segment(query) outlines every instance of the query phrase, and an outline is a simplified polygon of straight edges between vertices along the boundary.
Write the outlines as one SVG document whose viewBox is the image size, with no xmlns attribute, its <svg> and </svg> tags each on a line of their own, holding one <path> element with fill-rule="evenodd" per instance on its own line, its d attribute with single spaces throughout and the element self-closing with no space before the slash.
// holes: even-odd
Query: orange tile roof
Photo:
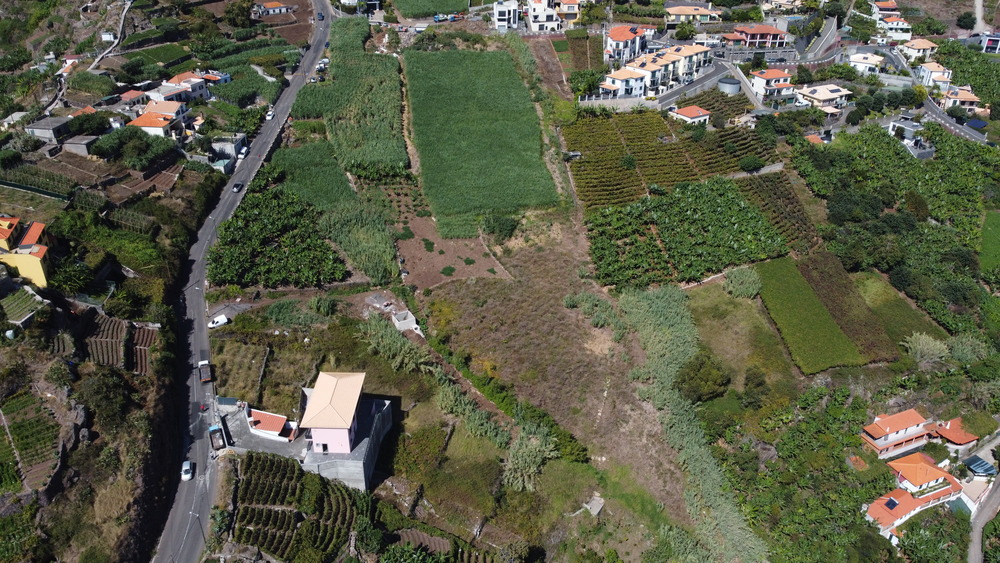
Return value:
<svg viewBox="0 0 1000 563">
<path fill-rule="evenodd" d="M 915 409 L 911 409 L 892 415 L 883 414 L 876 416 L 874 422 L 864 427 L 865 432 L 877 439 L 892 433 L 912 427 L 921 425 L 927 422 Z"/>
<path fill-rule="evenodd" d="M 145 92 L 133 89 L 126 92 L 121 95 L 121 101 L 130 101 L 145 95 Z"/>
<path fill-rule="evenodd" d="M 676 15 L 719 15 L 723 12 L 720 10 L 713 10 L 706 7 L 698 6 L 676 6 L 678 7 L 666 8 L 667 14 Z"/>
<path fill-rule="evenodd" d="M 805 135 L 805 139 L 810 142 L 816 144 L 824 144 L 824 142 L 818 135 L 814 134 L 806 136 Z"/>
<path fill-rule="evenodd" d="M 27 230 L 18 245 L 33 245 L 38 242 L 46 225 L 42 222 L 31 222 Z"/>
<path fill-rule="evenodd" d="M 192 71 L 188 71 L 174 76 L 166 81 L 169 84 L 180 85 L 184 80 L 193 79 L 198 79 L 202 78 L 200 75 Z"/>
<path fill-rule="evenodd" d="M 622 68 L 607 75 L 610 78 L 618 80 L 625 80 L 642 78 L 645 76 L 638 72 L 631 70 L 627 68 Z"/>
<path fill-rule="evenodd" d="M 944 94 L 944 97 L 948 99 L 955 99 L 961 101 L 970 101 L 979 102 L 981 99 L 972 93 L 971 88 L 965 87 L 958 87 L 950 90 Z"/>
<path fill-rule="evenodd" d="M 696 105 L 692 105 L 678 109 L 673 112 L 684 117 L 691 119 L 708 116 L 712 113 Z"/>
<path fill-rule="evenodd" d="M 773 26 L 761 24 L 755 24 L 757 25 L 743 26 L 739 26 L 735 27 L 735 31 L 738 33 L 750 35 L 759 35 L 761 34 L 785 36 L 787 33 Z"/>
<path fill-rule="evenodd" d="M 794 86 L 790 83 L 776 83 L 772 86 L 778 88 L 789 88 Z"/>
<path fill-rule="evenodd" d="M 625 42 L 630 41 L 644 34 L 637 26 L 616 26 L 609 31 L 608 35 L 612 40 Z M 635 28 L 635 33 L 631 30 Z"/>
<path fill-rule="evenodd" d="M 958 417 L 938 425 L 937 432 L 941 437 L 956 445 L 963 445 L 977 440 L 979 437 L 968 432 L 963 428 L 962 422 L 962 418 Z"/>
<path fill-rule="evenodd" d="M 888 465 L 904 479 L 916 487 L 919 487 L 949 475 L 949 474 L 934 464 L 932 459 L 925 454 L 917 452 L 887 463 Z"/>
<path fill-rule="evenodd" d="M 892 0 L 877 2 L 876 0 L 875 4 L 877 7 L 887 9 L 893 9 L 897 7 L 896 1 Z"/>
<path fill-rule="evenodd" d="M 731 40 L 742 40 L 746 39 L 741 35 L 736 33 L 725 33 L 721 35 L 724 39 Z"/>
<path fill-rule="evenodd" d="M 280 433 L 284 428 L 287 421 L 287 417 L 253 409 L 249 409 L 249 417 L 251 420 L 251 425 L 254 429 L 262 431 Z"/>
<path fill-rule="evenodd" d="M 173 116 L 183 107 L 183 103 L 175 101 L 158 101 L 154 100 L 147 103 L 143 110 L 143 113 L 156 113 Z"/>
<path fill-rule="evenodd" d="M 751 75 L 767 80 L 772 79 L 787 78 L 791 78 L 791 75 L 783 71 L 776 69 L 768 69 L 766 70 L 762 70 L 751 72 Z"/>
<path fill-rule="evenodd" d="M 44 257 L 48 249 L 48 247 L 44 245 L 34 245 L 29 253 L 30 255 L 40 259 Z"/>
<path fill-rule="evenodd" d="M 283 3 L 277 2 L 266 2 L 262 5 L 266 8 L 277 8 L 284 7 Z"/>
<path fill-rule="evenodd" d="M 927 49 L 936 48 L 938 45 L 928 40 L 921 38 L 913 39 L 902 46 L 912 49 L 920 50 Z"/>
<path fill-rule="evenodd" d="M 947 474 L 946 478 L 950 486 L 916 499 L 911 493 L 902 489 L 896 489 L 872 503 L 868 509 L 867 514 L 884 528 L 895 526 L 899 521 L 920 508 L 924 505 L 941 498 L 960 492 L 963 488 L 953 476 Z M 895 501 L 895 506 L 891 509 L 885 504 L 890 500 Z"/>
<path fill-rule="evenodd" d="M 19 218 L 15 217 L 0 217 L 0 240 L 7 240 L 11 235 L 19 222 Z"/>
<path fill-rule="evenodd" d="M 150 113 L 144 113 L 127 124 L 131 126 L 146 127 L 157 127 L 161 128 L 169 125 L 172 120 L 172 116 L 152 112 Z"/>
<path fill-rule="evenodd" d="M 882 20 L 888 23 L 893 23 L 897 22 L 908 23 L 905 19 L 897 17 L 889 17 Z"/>
<path fill-rule="evenodd" d="M 75 117 L 86 114 L 94 114 L 97 110 L 91 106 L 87 105 L 89 106 L 84 107 L 70 114 L 70 117 Z"/>
</svg>

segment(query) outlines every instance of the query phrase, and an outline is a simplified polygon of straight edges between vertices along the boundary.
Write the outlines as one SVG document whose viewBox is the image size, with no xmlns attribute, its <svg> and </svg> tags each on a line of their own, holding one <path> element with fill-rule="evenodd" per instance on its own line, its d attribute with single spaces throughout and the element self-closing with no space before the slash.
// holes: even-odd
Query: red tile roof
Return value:
<svg viewBox="0 0 1000 563">
<path fill-rule="evenodd" d="M 736 33 L 725 33 L 721 35 L 724 39 L 731 40 L 742 40 L 746 39 L 741 35 Z"/>
<path fill-rule="evenodd" d="M 810 142 L 816 144 L 824 144 L 824 142 L 818 135 L 814 134 L 806 136 L 805 135 L 805 139 Z"/>
<path fill-rule="evenodd" d="M 958 417 L 938 425 L 937 432 L 941 437 L 956 445 L 963 445 L 977 440 L 979 437 L 968 432 L 962 427 L 962 418 Z"/>
<path fill-rule="evenodd" d="M 36 222 L 31 222 L 20 242 L 19 245 L 33 245 L 37 243 L 46 225 L 44 223 Z"/>
<path fill-rule="evenodd" d="M 912 427 L 921 425 L 927 422 L 915 409 L 911 409 L 892 415 L 881 414 L 875 417 L 875 421 L 871 424 L 864 427 L 864 431 L 874 438 L 880 438 L 889 434 Z"/>
<path fill-rule="evenodd" d="M 913 512 L 919 510 L 924 505 L 941 498 L 960 492 L 963 488 L 953 476 L 947 474 L 946 478 L 950 486 L 916 499 L 911 493 L 902 489 L 896 489 L 872 503 L 868 509 L 867 514 L 884 528 L 895 526 L 897 522 L 906 517 Z M 895 506 L 891 509 L 886 505 L 889 500 L 895 501 Z"/>
<path fill-rule="evenodd" d="M 609 31 L 608 35 L 612 40 L 625 42 L 630 41 L 637 37 L 641 36 L 644 32 L 637 26 L 616 26 Z M 631 30 L 633 29 L 637 30 L 634 32 Z"/>
<path fill-rule="evenodd" d="M 766 69 L 768 70 L 763 70 L 751 72 L 751 75 L 767 80 L 770 79 L 791 78 L 791 75 L 783 71 L 776 69 Z"/>
<path fill-rule="evenodd" d="M 174 76 L 165 82 L 169 84 L 180 85 L 184 80 L 191 79 L 198 79 L 202 78 L 199 74 L 192 71 L 188 71 Z"/>
<path fill-rule="evenodd" d="M 708 116 L 712 113 L 695 105 L 693 105 L 678 109 L 673 112 L 684 117 L 691 119 Z"/>
<path fill-rule="evenodd" d="M 919 487 L 950 475 L 934 464 L 933 459 L 925 454 L 917 452 L 887 463 L 900 477 L 917 487 Z"/>
<path fill-rule="evenodd" d="M 145 92 L 133 89 L 126 92 L 121 95 L 121 101 L 130 101 L 145 95 Z"/>
<path fill-rule="evenodd" d="M 75 117 L 86 114 L 94 114 L 97 110 L 91 106 L 87 105 L 89 106 L 84 107 L 70 114 L 70 117 Z"/>
<path fill-rule="evenodd" d="M 0 240 L 7 240 L 11 235 L 17 226 L 20 218 L 14 217 L 0 217 Z"/>
<path fill-rule="evenodd" d="M 152 112 L 143 114 L 128 123 L 129 126 L 148 127 L 157 127 L 161 128 L 169 125 L 172 120 L 172 116 Z"/>
<path fill-rule="evenodd" d="M 249 413 L 250 423 L 252 428 L 260 431 L 280 433 L 284 428 L 287 421 L 287 417 L 253 409 L 249 409 Z"/>
<path fill-rule="evenodd" d="M 897 17 L 888 17 L 883 20 L 887 23 L 893 23 L 897 22 L 908 23 L 905 19 Z"/>
</svg>

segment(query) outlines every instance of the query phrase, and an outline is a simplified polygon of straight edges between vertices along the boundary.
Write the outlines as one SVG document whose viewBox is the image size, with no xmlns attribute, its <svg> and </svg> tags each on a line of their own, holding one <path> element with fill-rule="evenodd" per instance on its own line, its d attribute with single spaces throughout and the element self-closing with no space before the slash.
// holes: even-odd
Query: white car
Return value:
<svg viewBox="0 0 1000 563">
<path fill-rule="evenodd" d="M 230 321 L 230 319 L 224 315 L 219 315 L 214 318 L 208 323 L 208 328 L 211 329 L 219 327 L 228 324 Z"/>
<path fill-rule="evenodd" d="M 273 110 L 269 110 L 266 115 L 265 118 L 267 120 L 271 120 L 274 118 L 275 114 Z"/>
<path fill-rule="evenodd" d="M 181 476 L 181 481 L 190 481 L 193 477 L 193 463 L 190 461 L 184 461 L 182 465 Z"/>
</svg>

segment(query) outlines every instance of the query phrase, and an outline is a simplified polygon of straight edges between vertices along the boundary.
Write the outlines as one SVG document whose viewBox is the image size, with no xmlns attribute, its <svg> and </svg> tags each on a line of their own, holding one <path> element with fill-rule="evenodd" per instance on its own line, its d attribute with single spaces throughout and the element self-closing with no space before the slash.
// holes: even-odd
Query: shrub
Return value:
<svg viewBox="0 0 1000 563">
<path fill-rule="evenodd" d="M 742 298 L 751 299 L 757 296 L 761 289 L 761 280 L 759 275 L 753 266 L 747 266 L 729 270 L 726 274 L 723 289 L 729 294 L 735 297 Z"/>
<path fill-rule="evenodd" d="M 522 428 L 520 433 L 508 452 L 504 466 L 503 485 L 515 491 L 534 491 L 535 477 L 541 470 L 546 461 L 559 457 L 559 453 L 554 440 L 550 434 L 548 428 L 541 425 L 531 424 L 526 424 Z"/>
<path fill-rule="evenodd" d="M 102 96 L 107 96 L 114 92 L 116 85 L 114 81 L 110 77 L 92 74 L 84 71 L 75 73 L 71 76 L 68 82 L 69 88 L 96 95 Z"/>
<path fill-rule="evenodd" d="M 519 223 L 518 219 L 508 216 L 494 214 L 490 214 L 483 218 L 482 228 L 484 233 L 491 236 L 494 244 L 502 244 L 512 237 L 516 230 Z"/>
<path fill-rule="evenodd" d="M 741 158 L 738 163 L 741 170 L 748 173 L 755 172 L 763 168 L 767 164 L 764 160 L 758 156 L 754 155 L 748 155 Z"/>
<path fill-rule="evenodd" d="M 953 359 L 962 364 L 970 364 L 985 359 L 991 352 L 989 345 L 982 340 L 978 335 L 971 333 L 961 333 L 953 336 L 949 339 L 947 344 Z"/>
<path fill-rule="evenodd" d="M 928 335 L 926 333 L 916 332 L 907 338 L 901 343 L 913 360 L 921 370 L 929 370 L 934 367 L 941 364 L 949 355 L 949 349 L 947 344 Z"/>
</svg>

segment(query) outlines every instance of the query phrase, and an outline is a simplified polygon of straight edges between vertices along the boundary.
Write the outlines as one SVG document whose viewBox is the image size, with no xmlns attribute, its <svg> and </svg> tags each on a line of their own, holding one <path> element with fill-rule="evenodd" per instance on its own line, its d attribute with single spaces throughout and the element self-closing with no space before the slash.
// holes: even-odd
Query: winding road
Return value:
<svg viewBox="0 0 1000 563">
<path fill-rule="evenodd" d="M 232 215 L 244 196 L 245 190 L 235 193 L 231 189 L 235 183 L 249 184 L 278 139 L 296 97 L 322 55 L 328 37 L 331 16 L 322 21 L 315 21 L 310 47 L 303 56 L 298 71 L 289 79 L 289 84 L 273 106 L 274 119 L 264 121 L 249 149 L 248 156 L 237 168 L 224 188 L 218 205 L 205 221 L 190 251 L 188 263 L 190 273 L 177 308 L 178 317 L 183 319 L 180 332 L 188 335 L 190 364 L 187 368 L 189 407 L 183 448 L 185 458 L 195 463 L 195 478 L 189 481 L 180 481 L 153 562 L 192 563 L 200 560 L 209 528 L 212 507 L 218 480 L 218 472 L 206 429 L 219 419 L 214 410 L 214 397 L 210 386 L 202 384 L 193 369 L 199 360 L 210 360 L 205 296 L 206 260 L 208 250 L 215 241 L 218 226 Z M 333 13 L 328 0 L 312 0 L 316 12 Z M 208 411 L 201 412 L 200 404 L 212 405 Z M 175 478 L 179 478 L 180 463 L 178 464 Z"/>
</svg>

